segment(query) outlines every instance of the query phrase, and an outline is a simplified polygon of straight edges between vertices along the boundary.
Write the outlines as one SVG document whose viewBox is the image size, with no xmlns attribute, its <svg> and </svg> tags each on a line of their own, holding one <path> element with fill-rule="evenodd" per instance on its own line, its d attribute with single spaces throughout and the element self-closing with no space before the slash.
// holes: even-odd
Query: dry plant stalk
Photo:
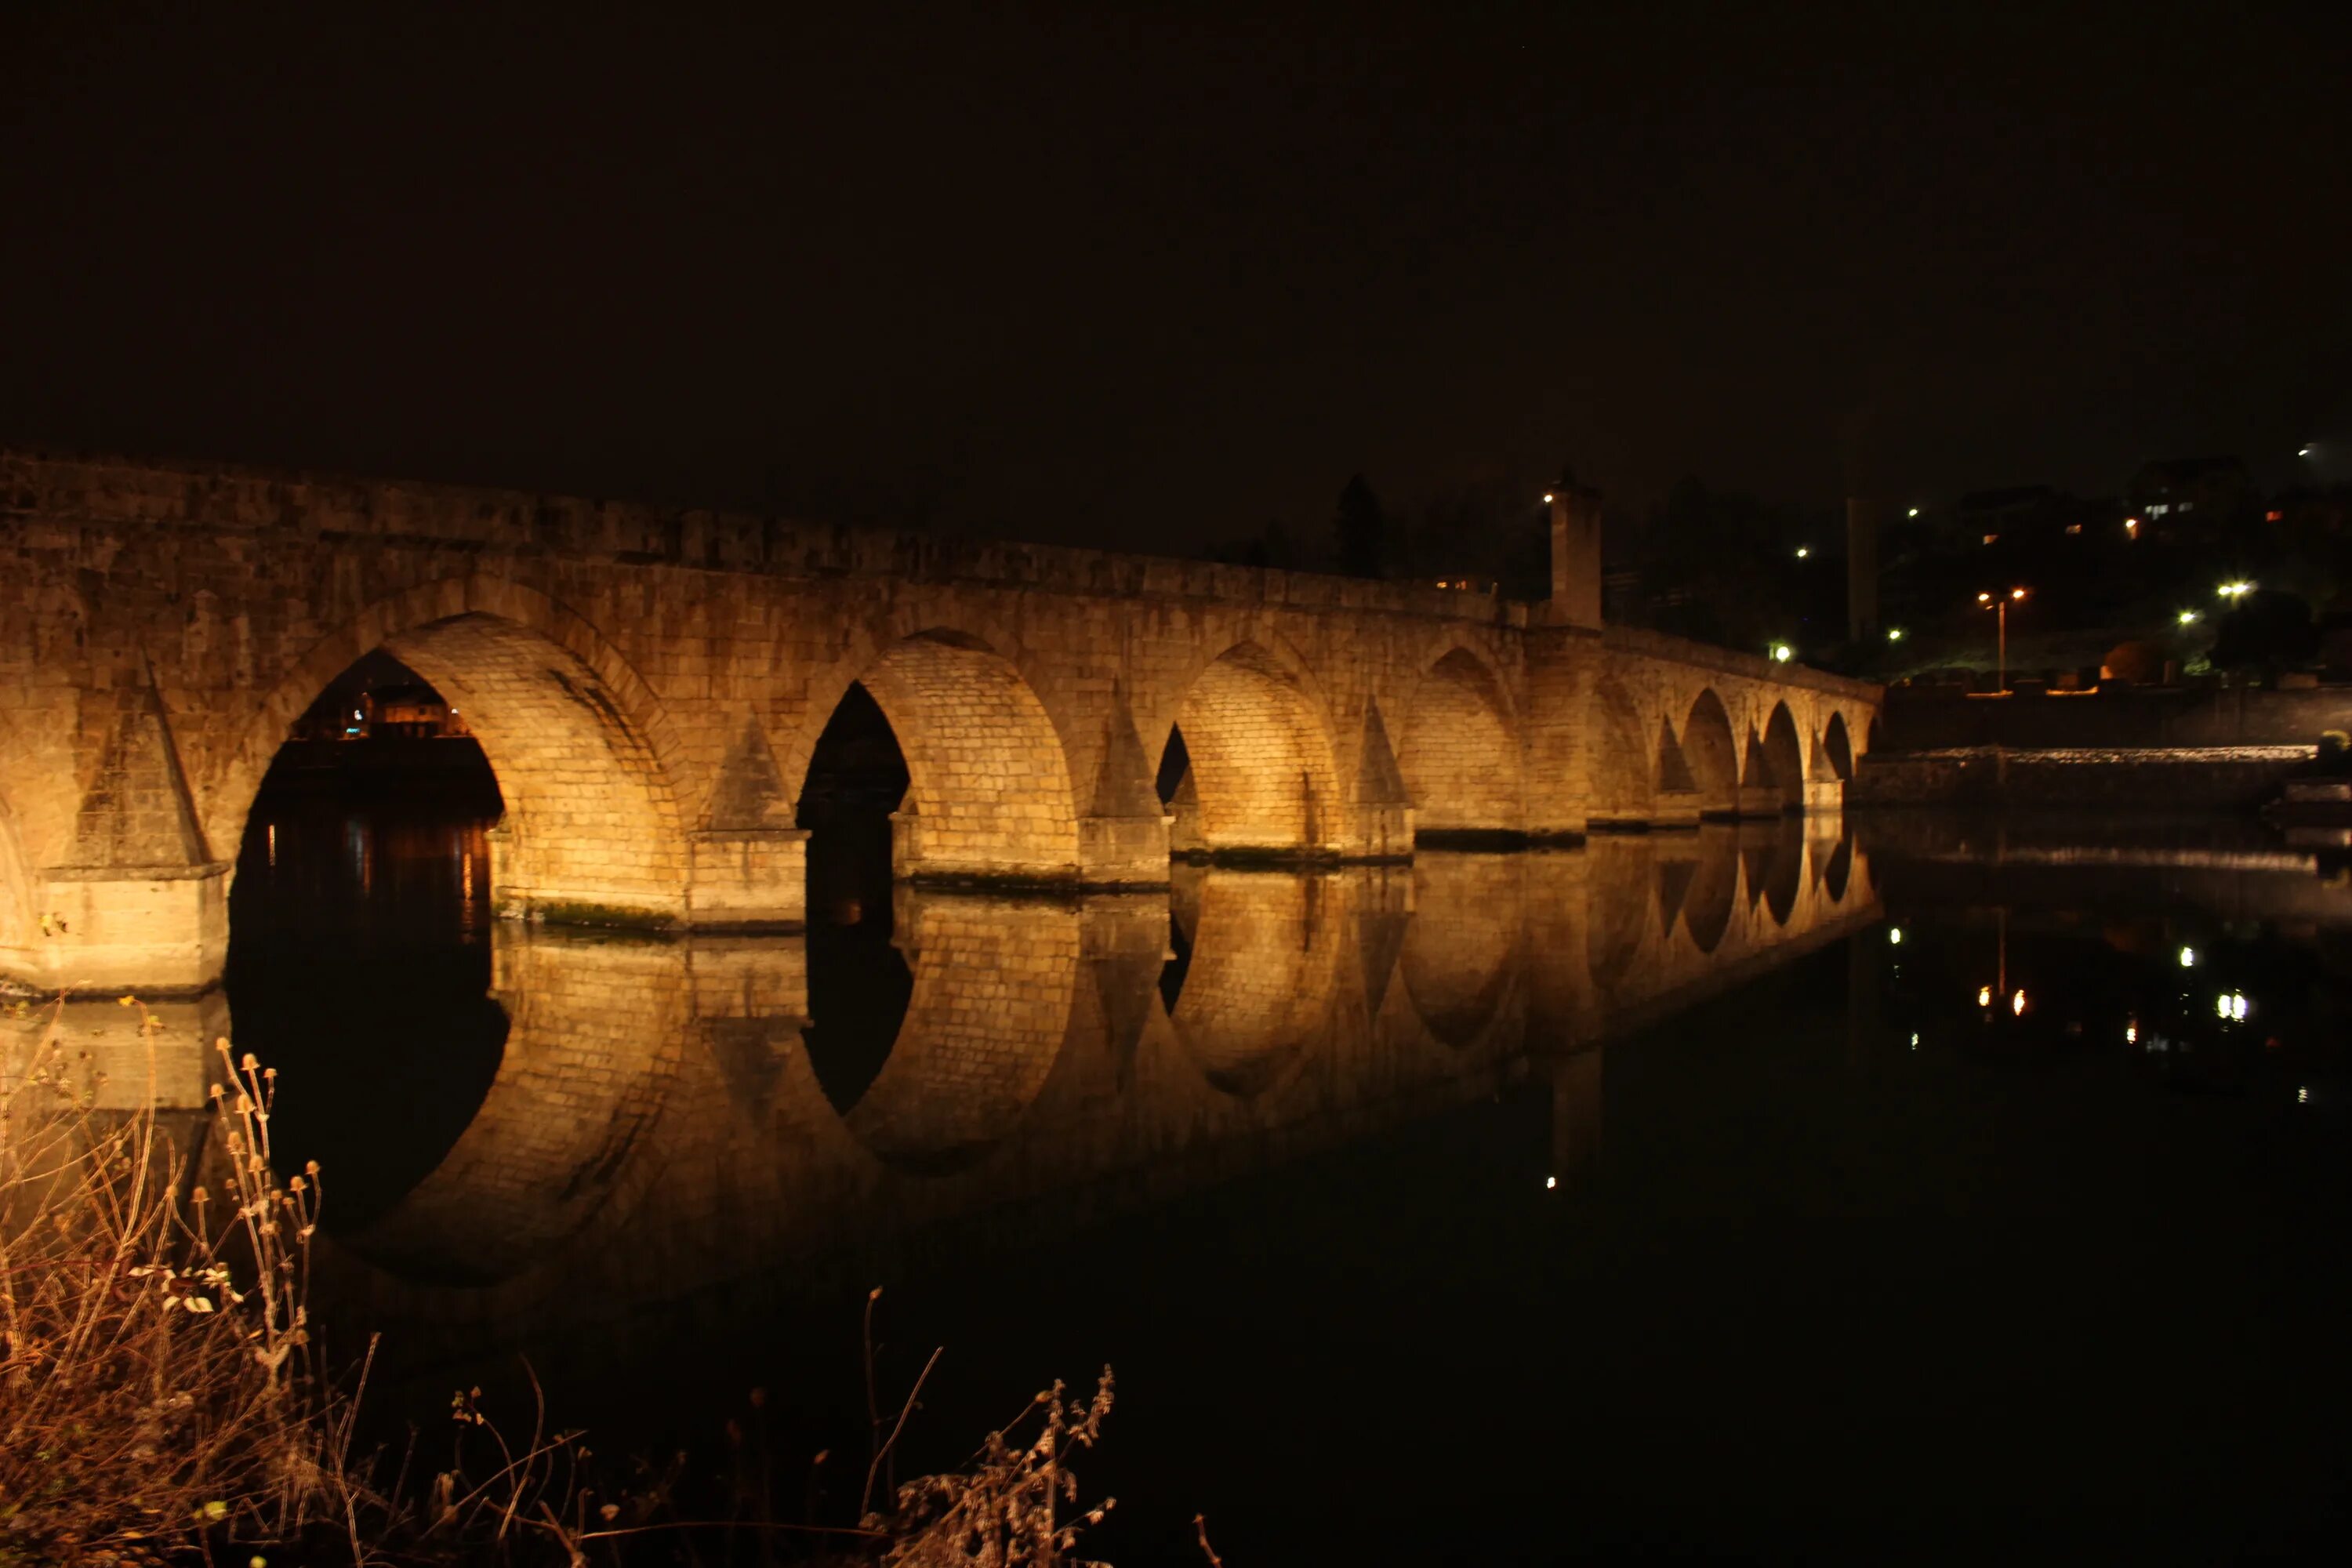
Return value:
<svg viewBox="0 0 2352 1568">
<path fill-rule="evenodd" d="M 155 1018 L 141 1009 L 151 1080 L 140 1110 L 101 1110 L 92 1064 L 70 1059 L 58 1043 L 62 1003 L 22 1061 L 0 1065 L 0 1563 L 139 1562 L 221 1534 L 287 1540 L 320 1521 L 356 1524 L 341 1467 L 350 1434 L 348 1413 L 319 1385 L 307 1344 L 308 1247 L 319 1213 L 316 1168 L 281 1183 L 269 1167 L 269 1119 L 275 1075 L 218 1043 L 225 1081 L 212 1087 L 214 1157 L 224 1192 L 182 1186 L 196 1150 L 177 1147 L 153 1110 Z"/>
<path fill-rule="evenodd" d="M 1099 1522 L 1116 1502 L 1114 1498 L 1065 1518 L 1062 1505 L 1076 1503 L 1076 1481 L 1067 1464 L 1070 1450 L 1093 1447 L 1113 1400 L 1113 1378 L 1106 1366 L 1090 1402 L 1066 1398 L 1059 1380 L 1003 1429 L 989 1434 L 967 1472 L 920 1478 L 899 1488 L 893 1517 L 867 1519 L 866 1526 L 887 1531 L 891 1541 L 880 1561 L 893 1568 L 1108 1568 L 1070 1555 L 1082 1529 Z M 1033 1413 L 1043 1416 L 1035 1437 L 1018 1441 L 1013 1435 Z"/>
</svg>

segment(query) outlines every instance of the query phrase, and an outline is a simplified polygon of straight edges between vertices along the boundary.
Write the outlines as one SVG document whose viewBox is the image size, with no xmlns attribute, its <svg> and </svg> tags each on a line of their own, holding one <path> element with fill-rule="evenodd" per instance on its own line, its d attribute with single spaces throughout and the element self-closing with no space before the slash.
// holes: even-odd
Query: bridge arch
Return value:
<svg viewBox="0 0 2352 1568">
<path fill-rule="evenodd" d="M 1701 689 L 1685 719 L 1681 747 L 1703 815 L 1716 816 L 1734 816 L 1738 809 L 1739 760 L 1729 716 L 1722 700 L 1712 688 Z"/>
<path fill-rule="evenodd" d="M 1666 759 L 1671 732 L 1664 736 L 1664 746 L 1654 738 L 1654 726 L 1644 721 L 1637 704 L 1620 680 L 1606 675 L 1595 685 L 1591 710 L 1593 719 L 1591 741 L 1585 749 L 1591 794 L 1590 820 L 1603 825 L 1648 822 L 1655 813 L 1657 790 L 1672 782 L 1654 776 Z"/>
<path fill-rule="evenodd" d="M 1408 705 L 1398 761 L 1413 809 L 1416 839 L 1444 841 L 1446 837 L 1510 834 L 1520 831 L 1524 822 L 1524 795 L 1517 731 L 1500 679 L 1488 663 L 1457 644 L 1423 671 Z"/>
<path fill-rule="evenodd" d="M 1236 642 L 1203 666 L 1190 682 L 1178 706 L 1173 731 L 1181 733 L 1189 760 L 1188 776 L 1196 800 L 1199 846 L 1203 850 L 1318 856 L 1338 855 L 1344 845 L 1343 809 L 1330 727 L 1302 668 L 1259 638 Z"/>
<path fill-rule="evenodd" d="M 1822 742 L 1823 757 L 1834 777 L 1842 782 L 1853 778 L 1854 760 L 1850 732 L 1843 712 L 1832 710 L 1823 729 Z"/>
<path fill-rule="evenodd" d="M 461 714 L 496 775 L 506 807 L 493 864 L 493 895 L 504 913 L 603 923 L 676 924 L 686 913 L 687 853 L 674 767 L 684 749 L 666 712 L 641 679 L 591 626 L 545 595 L 502 579 L 476 576 L 430 584 L 373 606 L 315 646 L 269 693 L 224 770 L 203 825 L 211 855 L 230 858 L 241 844 L 260 783 L 294 722 L 341 672 L 379 648 L 428 681 Z"/>
<path fill-rule="evenodd" d="M 1066 748 L 1044 704 L 1015 665 L 979 636 L 936 626 L 896 640 L 841 683 L 796 754 L 799 796 L 816 758 L 817 736 L 854 686 L 862 688 L 882 712 L 904 759 L 908 784 L 893 823 L 893 870 L 909 877 L 1074 879 L 1079 867 L 1077 816 Z"/>
<path fill-rule="evenodd" d="M 1801 812 L 1804 806 L 1805 753 L 1792 713 L 1785 701 L 1777 701 L 1771 710 L 1763 731 L 1761 752 L 1767 775 L 1759 782 L 1768 784 L 1778 795 L 1783 812 Z"/>
</svg>

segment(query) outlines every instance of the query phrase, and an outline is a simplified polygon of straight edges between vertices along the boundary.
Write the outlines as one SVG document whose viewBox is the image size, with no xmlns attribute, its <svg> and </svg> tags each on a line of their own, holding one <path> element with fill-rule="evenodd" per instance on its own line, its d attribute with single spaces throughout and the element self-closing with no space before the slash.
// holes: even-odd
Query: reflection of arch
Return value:
<svg viewBox="0 0 2352 1568">
<path fill-rule="evenodd" d="M 1804 805 L 1804 752 L 1791 712 L 1785 702 L 1775 703 L 1762 736 L 1762 755 L 1768 776 L 1757 782 L 1767 783 L 1778 795 L 1784 811 L 1801 811 Z"/>
<path fill-rule="evenodd" d="M 1203 669 L 1185 694 L 1176 720 L 1186 742 L 1198 802 L 1201 841 L 1206 850 L 1336 852 L 1342 843 L 1337 776 L 1329 734 L 1300 676 L 1255 642 L 1244 642 L 1229 649 Z"/>
<path fill-rule="evenodd" d="M 1738 763 L 1730 720 L 1722 701 L 1711 689 L 1703 689 L 1695 700 L 1685 721 L 1681 746 L 1704 815 L 1729 816 L 1737 813 L 1738 801 Z"/>
<path fill-rule="evenodd" d="M 844 1120 L 851 1133 L 884 1162 L 922 1173 L 943 1173 L 969 1166 L 1015 1128 L 1052 1071 L 1068 1026 L 1079 964 L 1079 916 L 1074 909 L 1045 901 L 933 896 L 908 900 L 908 922 L 898 941 L 908 952 L 914 984 L 904 1018 L 888 1056 Z"/>
<path fill-rule="evenodd" d="M 1524 821 L 1518 745 L 1499 682 L 1489 668 L 1467 650 L 1456 647 L 1428 669 L 1415 689 L 1407 714 L 1398 762 L 1414 813 L 1417 839 L 1442 839 L 1450 835 L 1486 835 L 1517 832 Z"/>
<path fill-rule="evenodd" d="M 1822 739 L 1822 752 L 1834 776 L 1841 781 L 1853 778 L 1853 760 L 1850 736 L 1843 713 L 1832 711 L 1824 729 Z"/>
<path fill-rule="evenodd" d="M 470 577 L 435 583 L 374 605 L 319 643 L 272 689 L 224 770 L 204 825 L 210 854 L 234 854 L 263 776 L 293 723 L 337 676 L 379 647 L 429 682 L 463 717 L 491 764 L 508 808 L 495 872 L 501 899 L 546 912 L 669 921 L 683 915 L 686 853 L 672 766 L 683 745 L 649 689 L 592 626 L 542 595 L 497 578 Z"/>
<path fill-rule="evenodd" d="M 1525 918 L 1517 860 L 1435 854 L 1417 858 L 1413 867 L 1413 906 L 1404 942 L 1402 965 L 1406 990 L 1426 1028 L 1444 1044 L 1459 1047 L 1472 1043 L 1492 1022 L 1512 982 Z"/>
<path fill-rule="evenodd" d="M 1769 828 L 1745 864 L 1754 883 L 1750 890 L 1751 901 L 1759 891 L 1777 925 L 1786 926 L 1791 915 L 1803 880 L 1804 844 L 1797 824 L 1783 823 Z"/>
<path fill-rule="evenodd" d="M 1294 1068 L 1329 1025 L 1338 994 L 1344 922 L 1325 916 L 1325 883 L 1318 879 L 1212 870 L 1202 879 L 1190 961 L 1171 1023 L 1185 1047 L 1214 1088 L 1245 1099 L 1265 1091 Z"/>
<path fill-rule="evenodd" d="M 1591 819 L 1601 824 L 1643 822 L 1651 819 L 1654 805 L 1654 790 L 1661 782 L 1653 778 L 1654 766 L 1667 754 L 1654 743 L 1633 700 L 1616 679 L 1604 676 L 1595 686 L 1591 703 L 1592 732 L 1587 753 L 1591 796 Z"/>
<path fill-rule="evenodd" d="M 439 1165 L 390 1211 L 347 1238 L 352 1249 L 410 1279 L 482 1286 L 518 1275 L 618 1203 L 630 1202 L 656 1174 L 645 1154 L 677 1078 L 687 1029 L 683 949 L 665 943 L 593 942 L 509 930 L 498 939 L 496 990 L 511 1020 L 495 1077 L 480 1108 Z"/>
<path fill-rule="evenodd" d="M 887 719 L 905 759 L 910 784 L 898 817 L 895 854 L 898 870 L 908 875 L 1076 877 L 1078 860 L 1076 814 L 1065 750 L 1043 704 L 1010 661 L 966 637 L 937 629 L 901 640 L 858 677 Z"/>
<path fill-rule="evenodd" d="M 1588 863 L 1585 882 L 1586 970 L 1594 983 L 1604 987 L 1613 986 L 1627 974 L 1643 944 L 1659 893 L 1654 841 L 1648 837 L 1612 836 L 1589 841 L 1584 852 Z"/>
<path fill-rule="evenodd" d="M 1695 945 L 1704 953 L 1712 953 L 1720 942 L 1731 920 L 1740 878 L 1737 838 L 1731 828 L 1706 828 L 1698 837 L 1696 862 L 1683 904 L 1684 921 Z"/>
<path fill-rule="evenodd" d="M 1831 854 L 1822 870 L 1822 886 L 1828 903 L 1832 906 L 1840 905 L 1845 898 L 1852 868 L 1853 845 L 1851 838 L 1841 837 Z"/>
</svg>

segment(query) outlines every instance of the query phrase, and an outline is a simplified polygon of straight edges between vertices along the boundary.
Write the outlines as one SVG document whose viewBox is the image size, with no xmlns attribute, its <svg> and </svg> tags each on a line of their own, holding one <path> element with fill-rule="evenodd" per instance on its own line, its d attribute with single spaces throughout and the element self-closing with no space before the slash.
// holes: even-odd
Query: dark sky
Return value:
<svg viewBox="0 0 2352 1568">
<path fill-rule="evenodd" d="M 1404 501 L 1471 479 L 1546 475 L 1565 458 L 1631 508 L 1683 477 L 1827 505 L 1849 480 L 1901 496 L 2035 480 L 2112 492 L 2143 457 L 2237 451 L 2281 482 L 2303 440 L 2352 441 L 2352 50 L 2323 10 L 2139 6 L 2025 24 L 1858 12 L 1855 23 L 1710 5 L 1348 8 L 1233 22 L 1192 6 L 956 7 L 928 18 L 776 5 L 715 21 L 547 5 L 494 19 L 422 7 L 23 5 L 0 27 L 0 439 L 870 516 L 900 513 L 1024 536 L 1153 550 L 1324 520 L 1350 470 Z"/>
</svg>

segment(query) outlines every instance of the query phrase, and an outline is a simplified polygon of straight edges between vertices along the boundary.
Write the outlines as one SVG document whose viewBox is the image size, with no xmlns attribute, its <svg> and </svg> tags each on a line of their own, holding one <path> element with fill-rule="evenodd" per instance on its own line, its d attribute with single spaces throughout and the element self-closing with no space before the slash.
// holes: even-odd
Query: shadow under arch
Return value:
<svg viewBox="0 0 2352 1568">
<path fill-rule="evenodd" d="M 1180 1042 L 1213 1088 L 1244 1100 L 1261 1095 L 1295 1070 L 1328 1032 L 1337 1013 L 1347 932 L 1326 904 L 1331 891 L 1320 877 L 1212 868 L 1200 880 L 1189 954 L 1171 1024 Z"/>
<path fill-rule="evenodd" d="M 1728 714 L 1719 696 L 1710 688 L 1702 689 L 1693 702 L 1684 723 L 1681 747 L 1703 816 L 1729 817 L 1738 810 L 1739 759 Z"/>
<path fill-rule="evenodd" d="M 684 919 L 687 851 L 672 762 L 685 750 L 667 715 L 642 680 L 586 622 L 534 591 L 495 578 L 446 579 L 372 606 L 306 655 L 265 700 L 214 790 L 204 826 L 212 854 L 236 852 L 263 779 L 294 723 L 339 676 L 379 648 L 430 684 L 464 720 L 490 765 L 507 808 L 493 867 L 494 891 L 503 912 L 602 923 L 672 924 Z"/>
<path fill-rule="evenodd" d="M 1783 812 L 1801 812 L 1804 805 L 1805 756 L 1793 715 L 1785 701 L 1776 702 L 1769 717 L 1762 738 L 1762 753 L 1769 777 L 1767 781 L 1778 795 Z"/>
<path fill-rule="evenodd" d="M 663 1163 L 653 1135 L 679 1075 L 689 1016 L 684 949 L 664 942 L 607 940 L 509 925 L 499 932 L 492 993 L 510 1020 L 495 1074 L 472 1117 L 446 1152 L 415 1187 L 378 1216 L 339 1238 L 352 1252 L 413 1283 L 486 1288 L 525 1273 L 594 1223 L 619 1224 Z"/>
<path fill-rule="evenodd" d="M 1843 713 L 1832 710 L 1824 728 L 1822 743 L 1824 757 L 1834 777 L 1842 781 L 1853 778 L 1854 762 L 1850 733 Z"/>
<path fill-rule="evenodd" d="M 911 894 L 902 900 L 896 928 L 912 975 L 905 1012 L 886 1056 L 842 1113 L 850 1135 L 883 1163 L 915 1174 L 939 1176 L 971 1168 L 1016 1129 L 1054 1069 L 1068 1029 L 1080 969 L 1081 916 L 1061 902 L 962 895 Z M 834 1082 L 826 1082 L 828 1095 L 841 1108 Z"/>
<path fill-rule="evenodd" d="M 1412 910 L 1405 932 L 1401 964 L 1407 995 L 1429 1033 L 1449 1047 L 1473 1044 L 1493 1023 L 1517 976 L 1525 920 L 1521 858 L 1442 853 L 1416 858 L 1412 865 Z"/>
<path fill-rule="evenodd" d="M 1684 925 L 1696 949 L 1703 954 L 1712 954 L 1721 943 L 1732 918 L 1741 874 L 1737 833 L 1732 827 L 1709 826 L 1701 830 L 1696 843 L 1695 863 L 1682 905 Z"/>
<path fill-rule="evenodd" d="M 1201 849 L 1208 853 L 1337 856 L 1345 842 L 1332 732 L 1301 674 L 1256 640 L 1235 643 L 1202 668 L 1184 693 L 1172 728 L 1181 729 L 1187 751 Z"/>
<path fill-rule="evenodd" d="M 895 873 L 910 878 L 1075 880 L 1079 869 L 1077 814 L 1066 748 L 1041 700 L 1013 662 L 971 634 L 934 626 L 890 645 L 856 677 L 885 717 L 904 759 L 908 783 L 892 826 Z M 815 748 L 811 742 L 795 792 L 803 792 Z"/>
<path fill-rule="evenodd" d="M 1525 822 L 1519 742 L 1501 684 L 1487 664 L 1457 645 L 1423 671 L 1408 703 L 1397 761 L 1413 812 L 1416 841 L 1439 844 L 1505 839 L 1520 834 Z"/>
</svg>

